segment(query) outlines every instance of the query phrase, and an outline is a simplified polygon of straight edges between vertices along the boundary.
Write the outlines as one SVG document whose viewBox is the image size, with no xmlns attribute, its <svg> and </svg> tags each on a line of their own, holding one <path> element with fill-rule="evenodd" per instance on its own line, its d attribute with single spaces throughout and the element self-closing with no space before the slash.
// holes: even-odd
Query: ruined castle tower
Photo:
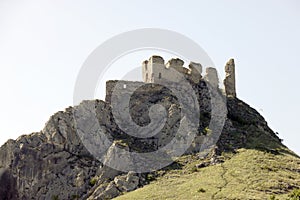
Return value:
<svg viewBox="0 0 300 200">
<path fill-rule="evenodd" d="M 149 59 L 149 60 L 144 61 L 142 64 L 142 69 L 143 81 L 147 83 L 150 83 L 159 82 L 159 79 L 163 78 L 162 77 L 165 66 L 164 60 L 162 57 L 153 55 Z"/>
<path fill-rule="evenodd" d="M 186 68 L 182 65 L 184 65 L 184 61 L 178 58 L 174 58 L 170 60 L 165 64 L 165 62 L 163 58 L 159 56 L 151 56 L 150 58 L 142 63 L 142 71 L 143 81 L 147 83 L 161 83 L 165 81 L 169 81 L 178 82 L 183 78 L 187 78 L 191 80 L 196 83 L 198 83 L 199 82 L 201 78 L 202 68 L 201 64 L 193 62 L 189 63 L 189 68 Z"/>
<path fill-rule="evenodd" d="M 202 78 L 201 74 L 202 72 L 202 68 L 201 64 L 193 62 L 189 64 L 188 68 L 184 67 L 184 61 L 178 58 L 174 58 L 170 60 L 166 63 L 162 57 L 155 55 L 146 60 L 142 63 L 142 71 L 143 81 L 146 83 L 162 83 L 166 81 L 180 82 L 183 78 L 188 79 L 197 84 Z M 227 97 L 236 97 L 235 74 L 235 64 L 233 59 L 230 59 L 226 64 L 225 68 L 226 76 L 223 82 L 225 87 L 225 92 Z M 212 87 L 217 88 L 219 87 L 219 80 L 216 68 L 210 67 L 206 67 L 206 73 L 204 79 L 209 82 Z"/>
<path fill-rule="evenodd" d="M 235 78 L 235 66 L 234 59 L 230 59 L 226 64 L 225 68 L 226 76 L 224 80 L 225 91 L 227 96 L 230 97 L 236 97 L 236 93 Z"/>
</svg>

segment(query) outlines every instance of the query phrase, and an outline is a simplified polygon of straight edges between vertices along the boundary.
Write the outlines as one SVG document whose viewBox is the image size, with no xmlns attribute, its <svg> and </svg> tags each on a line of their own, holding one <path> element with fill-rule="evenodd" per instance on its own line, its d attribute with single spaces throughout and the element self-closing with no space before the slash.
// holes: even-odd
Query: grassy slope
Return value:
<svg viewBox="0 0 300 200">
<path fill-rule="evenodd" d="M 225 161 L 224 163 L 199 169 L 195 172 L 195 164 L 200 162 L 194 160 L 189 157 L 181 158 L 181 162 L 186 162 L 184 168 L 180 170 L 174 170 L 170 171 L 150 184 L 132 192 L 123 195 L 115 199 L 122 200 L 147 199 L 201 199 L 205 200 L 214 199 L 257 199 L 261 200 L 266 199 L 270 199 L 270 196 L 275 195 L 277 199 L 287 199 L 289 193 L 295 188 L 300 188 L 300 159 L 290 154 L 279 154 L 277 155 L 257 150 L 242 149 L 236 154 L 224 154 Z M 188 159 L 193 161 L 187 162 Z"/>
</svg>

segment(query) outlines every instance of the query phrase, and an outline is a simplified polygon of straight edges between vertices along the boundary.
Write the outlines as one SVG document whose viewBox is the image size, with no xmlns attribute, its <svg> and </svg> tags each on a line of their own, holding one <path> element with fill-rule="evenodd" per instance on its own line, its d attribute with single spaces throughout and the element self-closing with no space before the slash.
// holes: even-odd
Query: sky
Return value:
<svg viewBox="0 0 300 200">
<path fill-rule="evenodd" d="M 75 0 L 45 1 L 35 0 L 20 1 L 14 0 L 0 0 L 0 89 L 1 93 L 0 104 L 0 145 L 11 138 L 16 139 L 19 135 L 40 131 L 52 114 L 73 105 L 73 93 L 76 79 L 82 65 L 93 50 L 110 38 L 124 32 L 142 28 L 157 28 L 171 30 L 184 35 L 199 44 L 207 53 L 213 61 L 219 72 L 220 78 L 224 78 L 224 65 L 230 58 L 234 58 L 236 65 L 237 93 L 238 97 L 259 111 L 264 117 L 270 126 L 279 136 L 290 149 L 300 154 L 300 129 L 299 125 L 300 101 L 300 95 L 298 90 L 300 70 L 299 60 L 300 44 L 300 2 L 296 0 L 250 0 L 241 1 L 235 0 L 218 1 L 214 0 L 209 1 L 189 0 L 176 2 L 167 0 L 161 1 L 155 0 L 151 1 L 135 0 L 128 1 L 114 0 L 107 1 L 95 0 L 83 1 Z M 134 67 L 140 66 L 141 62 L 149 57 L 153 52 L 143 51 L 130 54 L 115 62 L 110 70 L 104 77 L 108 79 L 119 79 Z M 104 81 L 99 81 L 99 88 L 95 93 L 95 98 L 104 98 Z M 173 56 L 162 53 L 166 60 Z"/>
</svg>

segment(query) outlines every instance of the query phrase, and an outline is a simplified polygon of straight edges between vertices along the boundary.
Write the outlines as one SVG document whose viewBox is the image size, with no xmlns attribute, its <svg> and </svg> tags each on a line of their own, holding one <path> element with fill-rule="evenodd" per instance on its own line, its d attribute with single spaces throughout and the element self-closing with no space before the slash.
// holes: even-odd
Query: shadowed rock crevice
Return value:
<svg viewBox="0 0 300 200">
<path fill-rule="evenodd" d="M 16 178 L 12 176 L 12 175 L 9 170 L 2 168 L 0 168 L 0 196 L 2 200 L 18 200 L 18 191 L 16 183 Z"/>
</svg>

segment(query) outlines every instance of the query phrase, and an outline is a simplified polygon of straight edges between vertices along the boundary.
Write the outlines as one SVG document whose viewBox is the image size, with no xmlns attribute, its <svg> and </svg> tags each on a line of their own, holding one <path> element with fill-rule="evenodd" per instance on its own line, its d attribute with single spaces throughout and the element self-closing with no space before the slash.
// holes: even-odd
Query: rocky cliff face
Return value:
<svg viewBox="0 0 300 200">
<path fill-rule="evenodd" d="M 73 115 L 68 108 L 65 112 L 60 112 L 51 117 L 43 131 L 26 136 L 21 136 L 16 141 L 10 140 L 0 148 L 0 166 L 5 169 L 9 169 L 16 182 L 18 199 L 50 199 L 58 196 L 62 199 L 69 199 L 74 195 L 81 194 L 88 189 L 87 178 L 95 174 L 99 164 L 85 149 L 73 129 L 73 123 L 71 117 Z"/>
<path fill-rule="evenodd" d="M 155 140 L 139 140 L 135 137 L 127 135 L 116 123 L 112 113 L 111 94 L 112 89 L 117 82 L 110 80 L 107 84 L 107 94 L 106 101 L 84 101 L 80 105 L 68 108 L 64 111 L 54 114 L 49 120 L 42 131 L 28 135 L 21 136 L 16 140 L 8 140 L 0 149 L 0 196 L 6 199 L 107 199 L 115 197 L 124 192 L 131 191 L 142 185 L 146 184 L 145 174 L 137 174 L 133 172 L 124 173 L 105 166 L 88 151 L 77 131 L 87 134 L 98 134 L 96 122 L 112 143 L 104 157 L 108 160 L 117 156 L 114 148 L 118 147 L 129 151 L 150 152 L 167 144 L 173 138 L 181 119 L 180 113 L 181 109 L 178 104 L 178 100 L 168 89 L 158 85 L 152 84 L 144 86 L 135 92 L 130 101 L 129 108 L 132 119 L 140 126 L 144 126 L 150 123 L 149 112 L 151 105 L 160 104 L 166 109 L 167 121 L 162 130 L 155 136 Z M 223 97 L 228 109 L 226 120 L 220 137 L 212 138 L 217 140 L 213 152 L 208 155 L 215 156 L 224 151 L 234 151 L 240 147 L 273 149 L 281 145 L 280 140 L 268 126 L 262 116 L 248 105 L 236 98 L 229 98 Z M 187 154 L 196 153 L 203 149 L 203 141 L 210 131 L 208 128 L 211 117 L 211 96 L 206 82 L 202 81 L 193 85 L 198 97 L 201 113 L 199 117 L 199 124 L 193 144 L 186 152 Z M 85 119 L 78 129 L 74 116 Z M 92 108 L 95 112 L 97 121 L 89 120 Z M 194 117 L 192 107 L 187 110 L 191 119 Z M 97 141 L 90 141 L 98 145 L 105 145 L 102 140 Z M 117 92 L 118 96 L 126 95 L 126 90 Z M 130 81 L 125 83 L 130 86 Z"/>
</svg>

